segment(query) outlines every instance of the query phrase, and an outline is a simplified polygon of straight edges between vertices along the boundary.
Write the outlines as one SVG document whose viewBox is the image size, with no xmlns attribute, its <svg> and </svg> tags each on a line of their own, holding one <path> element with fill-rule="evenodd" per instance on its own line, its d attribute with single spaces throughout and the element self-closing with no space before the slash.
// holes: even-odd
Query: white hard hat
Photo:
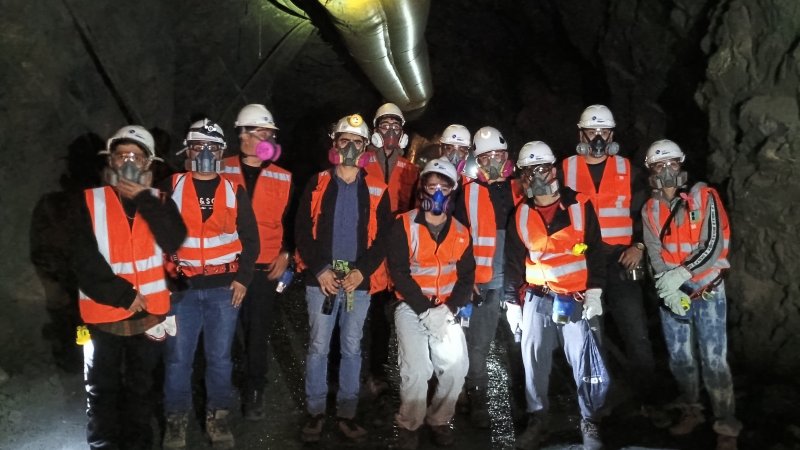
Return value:
<svg viewBox="0 0 800 450">
<path fill-rule="evenodd" d="M 253 127 L 268 128 L 276 130 L 280 129 L 274 123 L 273 115 L 263 104 L 248 104 L 241 109 L 235 122 L 235 127 Z"/>
<path fill-rule="evenodd" d="M 375 114 L 373 122 L 373 126 L 377 127 L 379 119 L 384 116 L 389 115 L 397 117 L 400 121 L 402 127 L 405 123 L 405 120 L 401 110 L 400 110 L 398 106 L 392 103 L 386 103 L 379 107 Z"/>
<path fill-rule="evenodd" d="M 370 137 L 368 125 L 364 121 L 361 115 L 357 114 L 353 114 L 341 118 L 336 124 L 331 137 L 333 138 L 340 133 L 350 133 L 358 135 L 369 141 Z"/>
<path fill-rule="evenodd" d="M 470 147 L 471 143 L 471 135 L 469 131 L 465 126 L 458 124 L 451 124 L 442 133 L 440 139 L 440 143 L 458 146 Z"/>
<path fill-rule="evenodd" d="M 455 167 L 446 157 L 434 159 L 428 162 L 420 173 L 420 178 L 429 173 L 436 173 L 445 176 L 453 182 L 454 189 L 456 189 L 458 185 L 458 175 Z"/>
<path fill-rule="evenodd" d="M 222 146 L 224 150 L 226 147 L 226 143 L 224 137 L 224 133 L 221 127 L 217 124 L 206 118 L 192 123 L 186 136 L 185 142 L 203 141 L 216 143 Z"/>
<path fill-rule="evenodd" d="M 144 127 L 136 125 L 129 125 L 121 128 L 114 133 L 107 141 L 106 149 L 102 151 L 98 152 L 98 154 L 110 154 L 112 147 L 117 140 L 128 139 L 134 141 L 142 147 L 150 160 L 156 159 L 155 156 L 155 144 L 153 136 Z"/>
<path fill-rule="evenodd" d="M 476 157 L 484 153 L 492 151 L 507 151 L 508 146 L 507 142 L 500 132 L 500 131 L 493 127 L 486 126 L 481 128 L 475 133 L 474 140 L 474 154 Z"/>
<path fill-rule="evenodd" d="M 522 145 L 517 162 L 517 166 L 520 168 L 545 164 L 555 164 L 556 159 L 550 147 L 545 143 L 541 141 L 532 141 Z"/>
<path fill-rule="evenodd" d="M 682 163 L 685 159 L 685 155 L 677 144 L 670 140 L 666 139 L 662 139 L 651 144 L 646 153 L 645 166 L 649 168 L 651 165 L 661 161 L 677 159 Z"/>
<path fill-rule="evenodd" d="M 589 105 L 583 112 L 577 125 L 580 128 L 587 129 L 610 128 L 615 128 L 616 124 L 613 116 L 609 108 L 603 105 Z"/>
</svg>

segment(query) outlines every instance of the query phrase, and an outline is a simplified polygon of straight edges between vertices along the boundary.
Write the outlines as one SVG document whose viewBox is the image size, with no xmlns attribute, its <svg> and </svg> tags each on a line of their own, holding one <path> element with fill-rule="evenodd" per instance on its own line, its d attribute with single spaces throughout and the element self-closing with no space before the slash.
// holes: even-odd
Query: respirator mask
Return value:
<svg viewBox="0 0 800 450">
<path fill-rule="evenodd" d="M 581 132 L 588 142 L 589 143 L 583 142 L 579 143 L 576 148 L 576 152 L 580 155 L 590 155 L 597 158 L 601 157 L 605 155 L 612 156 L 616 155 L 619 151 L 619 145 L 615 142 L 609 142 L 605 139 L 604 139 L 600 133 L 597 134 L 590 140 L 583 130 Z"/>
<path fill-rule="evenodd" d="M 678 188 L 685 185 L 688 180 L 688 176 L 687 172 L 681 170 L 681 162 L 673 160 L 671 161 L 663 161 L 652 164 L 649 168 L 651 172 L 649 179 L 650 186 L 656 189 L 671 188 Z"/>
<path fill-rule="evenodd" d="M 486 182 L 496 180 L 500 178 L 507 178 L 514 174 L 514 164 L 508 158 L 507 152 L 503 151 L 493 151 L 481 155 L 476 158 L 479 164 L 477 178 L 481 181 Z"/>
<path fill-rule="evenodd" d="M 148 163 L 146 157 L 132 153 L 116 153 L 109 156 L 110 161 L 108 166 L 104 170 L 103 176 L 107 184 L 111 186 L 116 186 L 120 178 L 142 185 L 149 186 L 152 181 L 152 173 L 147 169 Z"/>
<path fill-rule="evenodd" d="M 552 164 L 542 164 L 540 165 L 527 167 L 523 169 L 523 176 L 526 181 L 525 194 L 527 198 L 532 198 L 536 196 L 543 196 L 555 194 L 559 188 L 558 180 L 554 176 L 550 180 L 553 166 Z"/>
<path fill-rule="evenodd" d="M 204 173 L 212 173 L 221 172 L 221 161 L 218 159 L 216 154 L 221 150 L 218 145 L 210 144 L 207 142 L 203 142 L 198 144 L 190 144 L 189 146 L 192 151 L 196 152 L 195 158 L 190 160 L 191 165 L 189 169 L 193 172 Z"/>
<path fill-rule="evenodd" d="M 448 214 L 452 212 L 450 209 L 450 199 L 452 191 L 452 187 L 445 185 L 437 184 L 435 187 L 435 191 L 432 195 L 428 191 L 428 187 L 424 187 L 420 192 L 419 197 L 421 209 L 426 212 L 430 212 L 434 215 Z M 447 195 L 442 191 L 447 190 Z"/>
</svg>

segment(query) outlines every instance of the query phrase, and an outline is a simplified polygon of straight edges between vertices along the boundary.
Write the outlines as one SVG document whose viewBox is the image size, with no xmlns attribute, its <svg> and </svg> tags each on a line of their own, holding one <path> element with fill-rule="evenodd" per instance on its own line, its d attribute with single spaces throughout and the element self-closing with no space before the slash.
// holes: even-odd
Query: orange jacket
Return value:
<svg viewBox="0 0 800 450">
<path fill-rule="evenodd" d="M 730 238 L 730 230 L 728 218 L 718 194 L 712 187 L 701 186 L 686 196 L 687 207 L 681 209 L 672 220 L 669 231 L 662 239 L 661 256 L 666 265 L 671 268 L 686 264 L 688 258 L 695 254 L 702 243 L 705 252 L 710 254 L 716 250 L 708 241 L 708 236 L 715 236 L 715 239 L 721 238 L 721 253 L 709 268 L 696 274 L 692 267 L 687 267 L 693 274 L 691 281 L 701 286 L 706 286 L 719 276 L 721 270 L 730 267 L 727 257 Z M 666 220 L 669 216 L 670 212 L 665 202 L 649 198 L 643 210 L 646 215 L 645 222 L 655 236 L 659 236 Z M 710 213 L 720 218 L 718 223 L 707 216 L 709 201 L 713 196 L 715 209 Z M 714 230 L 702 229 L 708 220 L 708 227 L 718 227 Z M 701 260 L 703 255 L 698 255 Z"/>
<path fill-rule="evenodd" d="M 549 236 L 545 225 L 539 213 L 524 203 L 517 208 L 515 216 L 518 235 L 528 251 L 526 258 L 526 280 L 530 285 L 545 286 L 558 293 L 564 294 L 584 291 L 587 286 L 587 268 L 586 257 L 583 253 L 577 254 L 573 250 L 577 244 L 584 244 L 585 223 L 583 218 L 586 198 L 579 193 L 577 197 L 578 202 L 567 207 L 571 224 Z"/>
<path fill-rule="evenodd" d="M 270 264 L 281 252 L 284 231 L 282 219 L 288 206 L 291 189 L 292 174 L 286 170 L 274 164 L 271 164 L 261 171 L 251 196 L 252 207 L 257 221 L 260 244 L 260 252 L 256 264 Z M 226 177 L 238 185 L 246 187 L 239 156 L 232 156 L 224 159 L 224 169 Z"/>
<path fill-rule="evenodd" d="M 378 230 L 377 213 L 379 203 L 387 187 L 380 178 L 367 173 L 365 179 L 370 195 L 370 212 L 367 227 L 368 232 L 367 241 L 367 245 L 370 246 L 377 235 Z M 322 198 L 332 178 L 332 171 L 326 170 L 318 174 L 317 186 L 311 195 L 311 204 L 312 236 L 316 240 L 318 219 L 322 209 Z M 384 262 L 370 275 L 370 293 L 378 292 L 387 289 L 388 283 L 388 276 Z M 296 258 L 299 271 L 305 267 L 301 260 L 298 251 Z"/>
<path fill-rule="evenodd" d="M 204 223 L 193 181 L 190 174 L 183 173 L 173 175 L 172 183 L 173 187 L 172 197 L 177 206 L 186 225 L 188 234 L 177 254 L 181 265 L 193 267 L 202 267 L 208 265 L 217 265 L 234 262 L 242 251 L 242 244 L 238 237 L 237 226 L 237 208 L 236 185 L 224 176 L 220 175 L 220 181 L 215 192 L 214 210 L 210 216 Z"/>
<path fill-rule="evenodd" d="M 475 284 L 482 284 L 491 281 L 493 274 L 493 264 L 496 242 L 496 229 L 495 214 L 488 189 L 480 183 L 472 181 L 464 184 L 464 200 L 469 221 L 476 266 L 475 275 Z M 522 190 L 517 179 L 511 181 L 511 188 L 514 205 L 519 204 L 522 199 Z"/>
<path fill-rule="evenodd" d="M 398 157 L 393 168 L 389 179 L 387 183 L 391 210 L 394 215 L 408 211 L 413 208 L 415 204 L 415 200 L 414 196 L 417 182 L 419 177 L 419 168 L 408 160 L 402 157 Z M 377 176 L 380 180 L 385 180 L 384 169 L 373 151 L 369 151 L 370 155 L 369 163 L 364 169 L 371 175 Z"/>
<path fill-rule="evenodd" d="M 606 159 L 606 163 L 599 190 L 595 190 L 595 186 L 584 157 L 578 155 L 574 155 L 565 159 L 562 164 L 565 185 L 585 195 L 591 200 L 599 221 L 603 241 L 612 245 L 631 245 L 633 233 L 633 221 L 631 217 L 631 169 L 629 160 L 620 156 L 611 156 Z"/>
<path fill-rule="evenodd" d="M 85 190 L 85 200 L 88 208 L 99 250 L 115 274 L 131 283 L 138 292 L 147 297 L 147 310 L 150 314 L 159 315 L 167 313 L 170 306 L 163 265 L 163 253 L 144 218 L 137 211 L 131 227 L 118 196 L 111 187 L 106 186 Z M 105 323 L 121 321 L 130 317 L 134 314 L 124 308 L 106 305 L 96 302 L 79 290 L 79 308 L 83 320 L 88 323 Z"/>
<path fill-rule="evenodd" d="M 468 247 L 470 242 L 469 232 L 466 227 L 456 220 L 451 220 L 450 227 L 444 240 L 437 246 L 427 229 L 423 228 L 414 220 L 419 212 L 415 209 L 401 215 L 408 240 L 410 272 L 411 276 L 421 289 L 424 295 L 430 297 L 436 297 L 438 304 L 445 303 L 450 297 L 457 280 L 457 269 L 456 265 Z M 403 299 L 402 295 L 397 291 L 398 298 Z"/>
</svg>

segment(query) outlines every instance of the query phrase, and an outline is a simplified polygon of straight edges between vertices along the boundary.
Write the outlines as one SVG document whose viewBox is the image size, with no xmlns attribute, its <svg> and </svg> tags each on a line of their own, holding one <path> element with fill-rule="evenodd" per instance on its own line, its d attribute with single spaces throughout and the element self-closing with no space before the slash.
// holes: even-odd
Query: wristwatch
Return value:
<svg viewBox="0 0 800 450">
<path fill-rule="evenodd" d="M 645 246 L 644 244 L 640 242 L 637 242 L 633 244 L 634 247 L 641 251 L 643 251 L 645 250 Z"/>
</svg>

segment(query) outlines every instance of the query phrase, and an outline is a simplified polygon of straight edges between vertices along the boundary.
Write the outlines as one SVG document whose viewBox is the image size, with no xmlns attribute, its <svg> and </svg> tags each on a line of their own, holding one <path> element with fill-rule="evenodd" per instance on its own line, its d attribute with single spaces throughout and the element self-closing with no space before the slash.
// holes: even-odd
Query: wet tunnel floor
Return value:
<svg viewBox="0 0 800 450">
<path fill-rule="evenodd" d="M 390 390 L 375 399 L 363 387 L 357 419 L 369 431 L 369 440 L 356 444 L 344 441 L 337 430 L 332 416 L 328 416 L 321 443 L 311 445 L 300 443 L 299 434 L 305 417 L 304 398 L 304 363 L 308 338 L 307 316 L 303 289 L 296 284 L 280 300 L 271 342 L 268 381 L 265 391 L 266 418 L 259 422 L 246 422 L 239 411 L 234 413 L 231 423 L 238 449 L 390 449 L 394 438 L 393 417 L 399 406 L 399 375 L 396 364 L 389 368 Z M 45 356 L 46 350 L 38 356 L 18 354 L 24 364 L 10 367 L 11 380 L 0 387 L 0 449 L 68 449 L 85 448 L 84 431 L 86 422 L 82 375 L 59 372 Z M 800 395 L 796 380 L 788 382 L 756 379 L 756 375 L 740 375 L 734 370 L 738 415 L 746 427 L 739 441 L 739 449 L 800 449 L 800 420 L 795 417 Z M 466 415 L 457 415 L 454 420 L 457 449 L 513 449 L 516 428 L 512 416 L 519 408 L 511 407 L 520 383 L 513 383 L 509 370 L 508 335 L 501 326 L 489 356 L 491 429 L 481 430 L 472 428 Z M 628 399 L 625 383 L 615 378 L 617 389 L 612 401 L 615 406 L 602 425 L 606 449 L 714 449 L 714 437 L 709 420 L 688 436 L 677 438 L 651 424 Z M 556 354 L 550 386 L 551 411 L 550 436 L 542 449 L 581 449 L 580 418 L 570 370 L 562 355 Z M 189 424 L 187 449 L 211 449 L 202 431 L 199 415 Z M 433 449 L 429 431 L 423 427 L 420 437 L 420 450 Z M 195 369 L 196 404 L 202 396 L 201 367 Z M 656 354 L 660 362 L 659 373 L 669 380 L 664 356 Z M 667 397 L 675 395 L 674 384 L 665 382 L 662 393 Z M 392 340 L 390 361 L 396 361 L 396 343 Z M 611 355 L 618 355 L 618 351 L 609 346 Z M 330 373 L 336 372 L 332 363 Z M 154 423 L 154 430 L 162 429 Z"/>
</svg>

